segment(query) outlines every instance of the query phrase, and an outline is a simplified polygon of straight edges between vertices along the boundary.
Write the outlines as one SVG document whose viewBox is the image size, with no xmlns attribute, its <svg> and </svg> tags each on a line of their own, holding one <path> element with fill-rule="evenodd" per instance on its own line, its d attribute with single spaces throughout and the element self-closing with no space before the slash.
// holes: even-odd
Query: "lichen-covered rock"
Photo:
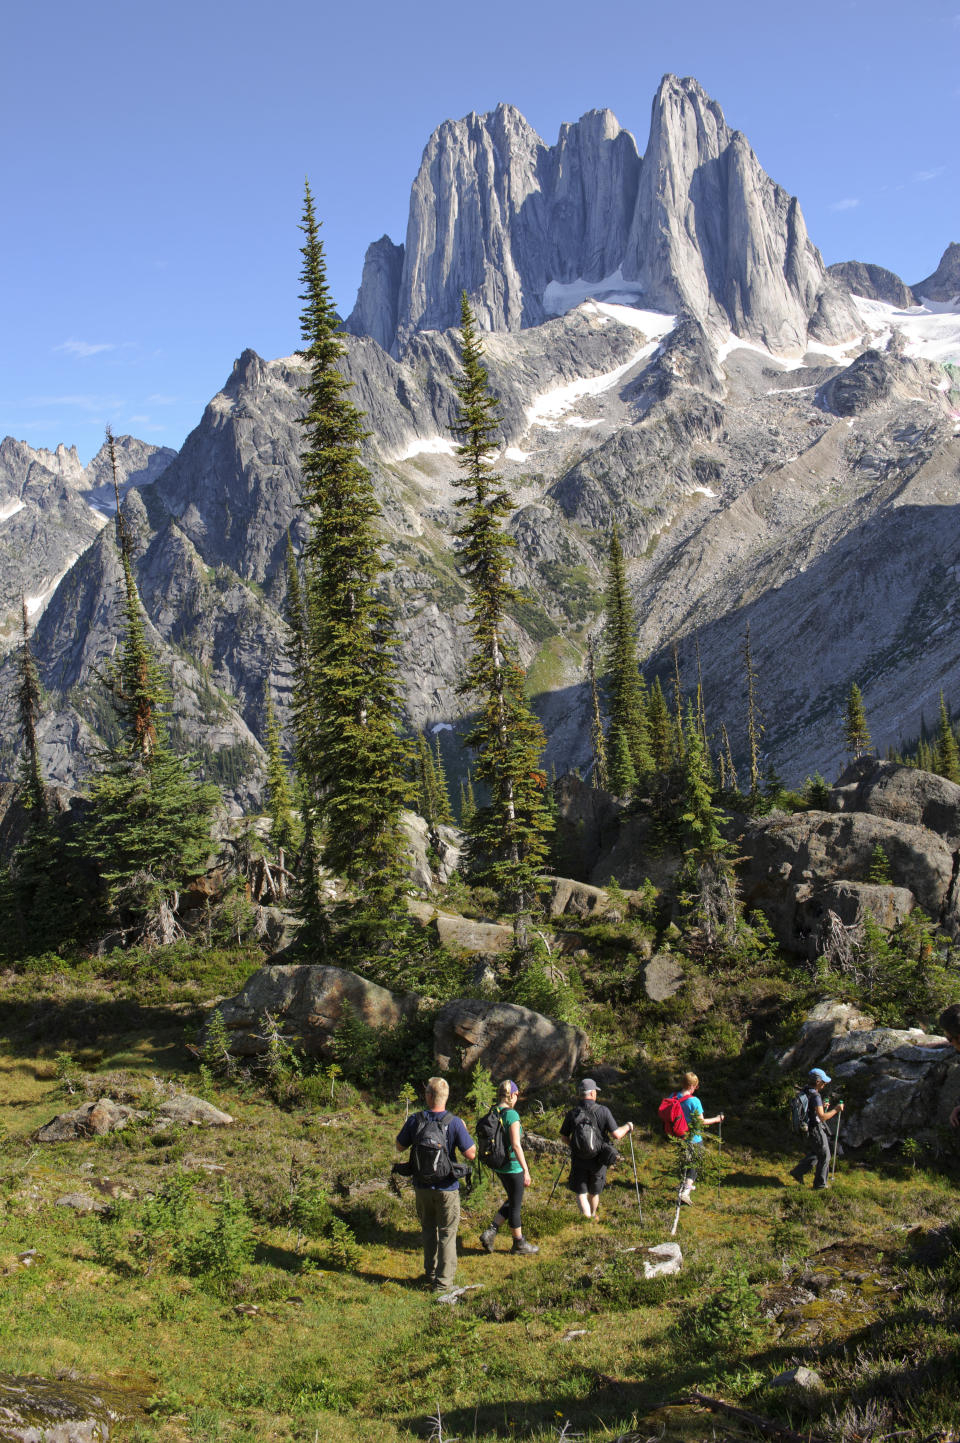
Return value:
<svg viewBox="0 0 960 1443">
<path fill-rule="evenodd" d="M 459 999 L 446 1004 L 438 1015 L 434 1026 L 434 1048 L 438 1064 L 442 1070 L 459 1065 L 466 1069 L 478 1065 L 488 1069 L 496 1081 L 510 1077 L 524 1088 L 567 1083 L 577 1069 L 586 1050 L 587 1040 L 584 1032 L 517 1005 L 473 999 Z"/>
<path fill-rule="evenodd" d="M 255 1056 L 267 1052 L 267 1014 L 279 1024 L 285 1040 L 311 1056 L 323 1051 L 347 1010 L 370 1027 L 391 1027 L 416 1010 L 417 1000 L 412 994 L 397 995 L 352 972 L 333 967 L 308 964 L 267 965 L 253 974 L 238 995 L 219 1004 L 218 1008 L 231 1039 L 231 1051 L 238 1056 Z"/>
<path fill-rule="evenodd" d="M 171 1125 L 207 1127 L 219 1127 L 231 1125 L 235 1121 L 232 1117 L 205 1100 L 185 1093 L 177 1093 L 165 1100 L 157 1110 L 158 1119 Z"/>
<path fill-rule="evenodd" d="M 851 1033 L 864 1034 L 875 1026 L 874 1019 L 861 1012 L 854 1004 L 827 999 L 815 1005 L 803 1020 L 796 1039 L 784 1052 L 771 1058 L 780 1070 L 794 1069 L 802 1072 L 819 1063 L 829 1050 L 835 1038 L 842 1038 Z"/>
<path fill-rule="evenodd" d="M 87 1194 L 72 1192 L 58 1197 L 55 1201 L 55 1206 L 69 1208 L 80 1213 L 105 1213 L 110 1205 L 101 1199 L 95 1199 Z M 0 1423 L 0 1437 L 2 1437 L 2 1423 Z"/>
<path fill-rule="evenodd" d="M 410 811 L 403 811 L 400 818 L 401 829 L 406 841 L 407 868 L 411 882 L 420 892 L 429 893 L 435 891 L 437 886 L 447 882 L 456 870 L 460 856 L 460 832 L 451 826 L 441 825 L 432 830 L 422 816 Z"/>
<path fill-rule="evenodd" d="M 481 956 L 494 956 L 510 951 L 514 944 L 514 933 L 512 927 L 501 924 L 481 921 L 441 911 L 420 899 L 410 898 L 407 903 L 409 912 L 425 925 L 435 925 L 440 943 L 450 948 Z"/>
<path fill-rule="evenodd" d="M 51 1380 L 39 1377 L 0 1373 L 0 1443 L 106 1443 L 116 1422 L 134 1410 L 112 1393 L 66 1379 Z"/>
<path fill-rule="evenodd" d="M 124 1129 L 130 1122 L 143 1121 L 147 1116 L 146 1112 L 125 1104 L 118 1103 L 106 1096 L 87 1103 L 76 1109 L 58 1115 L 34 1132 L 34 1139 L 39 1142 L 50 1143 L 103 1135 Z"/>
<path fill-rule="evenodd" d="M 658 953 L 645 964 L 642 970 L 644 989 L 648 998 L 658 1002 L 665 1001 L 677 994 L 683 984 L 684 978 L 683 968 L 671 953 Z"/>
<path fill-rule="evenodd" d="M 674 1243 L 662 1243 L 645 1248 L 642 1259 L 644 1276 L 647 1280 L 659 1276 L 669 1276 L 680 1272 L 682 1265 L 682 1252 L 680 1246 Z"/>
</svg>

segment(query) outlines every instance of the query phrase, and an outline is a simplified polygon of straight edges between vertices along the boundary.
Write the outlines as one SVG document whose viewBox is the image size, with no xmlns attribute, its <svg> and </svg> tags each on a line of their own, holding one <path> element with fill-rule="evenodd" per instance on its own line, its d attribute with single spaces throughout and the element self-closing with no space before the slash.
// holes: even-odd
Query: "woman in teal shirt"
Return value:
<svg viewBox="0 0 960 1443">
<path fill-rule="evenodd" d="M 508 1220 L 513 1236 L 512 1253 L 535 1254 L 540 1248 L 524 1239 L 522 1231 L 521 1213 L 524 1190 L 532 1184 L 522 1145 L 522 1131 L 516 1105 L 520 1089 L 515 1082 L 509 1079 L 500 1083 L 498 1090 L 497 1109 L 501 1124 L 508 1137 L 509 1149 L 507 1162 L 496 1170 L 507 1196 L 490 1225 L 481 1235 L 481 1244 L 488 1253 L 493 1253 L 497 1231 Z"/>
</svg>

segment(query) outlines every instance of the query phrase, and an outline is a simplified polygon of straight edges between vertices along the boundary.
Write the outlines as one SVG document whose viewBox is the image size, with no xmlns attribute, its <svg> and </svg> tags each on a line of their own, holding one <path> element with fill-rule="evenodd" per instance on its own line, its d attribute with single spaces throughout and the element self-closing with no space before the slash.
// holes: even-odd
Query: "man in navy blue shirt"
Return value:
<svg viewBox="0 0 960 1443">
<path fill-rule="evenodd" d="M 425 1085 L 426 1109 L 407 1118 L 396 1140 L 397 1151 L 411 1150 L 416 1207 L 422 1230 L 425 1280 L 437 1294 L 453 1288 L 457 1265 L 457 1235 L 460 1218 L 459 1177 L 450 1173 L 458 1149 L 469 1162 L 476 1157 L 476 1146 L 461 1119 L 445 1110 L 450 1088 L 445 1079 L 432 1076 Z M 434 1140 L 439 1138 L 449 1163 L 442 1157 L 431 1156 Z"/>
</svg>

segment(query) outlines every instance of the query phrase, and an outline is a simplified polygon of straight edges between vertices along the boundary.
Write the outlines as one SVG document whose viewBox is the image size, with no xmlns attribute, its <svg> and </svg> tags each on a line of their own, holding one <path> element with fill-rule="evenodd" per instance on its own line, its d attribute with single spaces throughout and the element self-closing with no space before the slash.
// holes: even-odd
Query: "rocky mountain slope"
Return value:
<svg viewBox="0 0 960 1443">
<path fill-rule="evenodd" d="M 113 484 L 105 445 L 85 469 L 81 464 L 76 449 L 59 445 L 55 452 L 33 448 L 8 436 L 0 444 L 0 655 L 18 642 L 21 629 L 21 596 L 25 598 L 29 617 L 38 618 L 59 581 L 91 542 L 115 508 Z M 152 481 L 176 454 L 172 449 L 151 446 L 130 436 L 116 437 L 116 452 L 121 490 Z"/>
<path fill-rule="evenodd" d="M 736 754 L 744 751 L 743 631 L 750 621 L 768 754 L 787 781 L 840 770 L 842 697 L 857 679 L 879 747 L 912 737 L 934 715 L 940 688 L 959 706 L 960 315 L 945 302 L 902 308 L 913 296 L 860 294 L 861 268 L 831 281 L 803 231 L 798 206 L 772 183 L 695 82 L 666 79 L 655 102 L 651 144 L 642 160 L 607 112 L 566 127 L 552 152 L 508 109 L 442 127 L 431 141 L 411 206 L 448 236 L 443 246 L 379 244 L 377 280 L 369 262 L 351 325 L 344 365 L 371 432 L 365 451 L 383 507 L 391 572 L 385 581 L 403 643 L 398 654 L 412 723 L 446 728 L 463 715 L 455 684 L 462 667 L 466 594 L 450 548 L 457 467 L 450 427 L 456 413 L 457 332 L 439 327 L 469 273 L 473 298 L 493 329 L 485 338 L 490 384 L 502 401 L 501 467 L 515 494 L 517 637 L 558 770 L 589 763 L 584 658 L 587 637 L 597 634 L 609 525 L 620 522 L 649 673 L 669 671 L 676 642 L 684 686 L 693 689 L 698 644 L 709 721 L 727 724 Z M 304 541 L 298 495 L 301 398 L 297 357 L 268 362 L 246 351 L 177 456 L 127 493 L 139 586 L 177 695 L 178 725 L 238 807 L 258 796 L 266 687 L 283 715 L 289 694 L 282 616 L 286 535 Z M 83 775 L 95 739 L 109 725 L 96 673 L 116 645 L 120 611 L 112 533 L 97 532 L 54 592 L 32 640 L 49 704 L 41 732 L 50 779 L 70 784 Z M 14 766 L 13 665 L 0 668 L 1 766 Z M 450 771 L 463 761 L 449 731 L 441 731 Z M 484 224 L 464 229 L 468 195 Z M 91 508 L 63 483 L 66 504 Z M 952 246 L 938 270 L 949 281 Z"/>
</svg>

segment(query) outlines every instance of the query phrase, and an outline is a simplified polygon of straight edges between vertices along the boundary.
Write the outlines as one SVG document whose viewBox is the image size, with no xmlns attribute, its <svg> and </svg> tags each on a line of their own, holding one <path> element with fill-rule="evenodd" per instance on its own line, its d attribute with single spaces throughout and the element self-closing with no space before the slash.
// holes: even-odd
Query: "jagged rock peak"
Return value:
<svg viewBox="0 0 960 1443">
<path fill-rule="evenodd" d="M 369 335 L 399 357 L 416 333 L 458 325 L 461 290 L 467 290 L 482 328 L 512 331 L 538 324 L 592 294 L 690 314 L 713 325 L 762 342 L 777 352 L 802 353 L 811 334 L 821 341 L 841 341 L 859 334 L 859 321 L 848 297 L 827 276 L 819 253 L 808 239 L 799 204 L 767 176 L 742 133 L 729 129 L 721 109 L 694 79 L 666 75 L 653 102 L 649 142 L 642 159 L 633 137 L 608 109 L 593 110 L 561 128 L 556 145 L 548 147 L 515 107 L 500 103 L 493 112 L 443 122 L 429 140 L 413 187 L 405 244 L 398 247 L 385 236 L 368 249 L 358 300 L 345 326 L 355 335 Z"/>
<path fill-rule="evenodd" d="M 960 304 L 960 244 L 952 242 L 947 247 L 935 272 L 912 288 L 919 299 L 951 304 Z"/>
</svg>

